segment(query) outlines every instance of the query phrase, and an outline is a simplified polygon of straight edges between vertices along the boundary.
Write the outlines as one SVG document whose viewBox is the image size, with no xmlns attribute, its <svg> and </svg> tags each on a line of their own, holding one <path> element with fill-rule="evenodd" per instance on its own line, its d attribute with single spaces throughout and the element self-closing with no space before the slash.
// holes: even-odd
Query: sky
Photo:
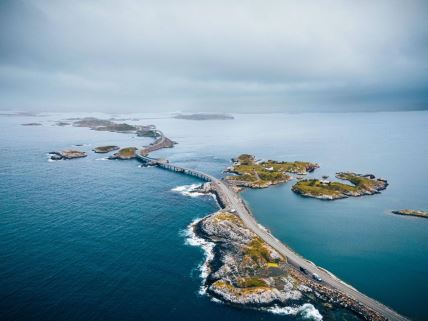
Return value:
<svg viewBox="0 0 428 321">
<path fill-rule="evenodd" d="M 210 0 L 123 0 L 119 1 L 73 0 L 0 0 L 0 109 L 31 111 L 175 112 L 179 111 L 218 112 L 246 112 L 367 111 L 428 109 L 428 1 L 397 0 L 254 0 L 250 1 Z"/>
</svg>

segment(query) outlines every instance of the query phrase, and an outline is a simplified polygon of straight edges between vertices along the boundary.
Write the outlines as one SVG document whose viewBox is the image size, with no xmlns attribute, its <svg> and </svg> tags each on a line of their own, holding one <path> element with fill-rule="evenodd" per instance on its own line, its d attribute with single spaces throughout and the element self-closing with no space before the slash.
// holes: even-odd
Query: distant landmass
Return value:
<svg viewBox="0 0 428 321">
<path fill-rule="evenodd" d="M 200 113 L 196 113 L 192 114 L 179 114 L 174 116 L 173 118 L 179 119 L 194 120 L 223 120 L 234 119 L 234 117 L 230 115 L 224 114 L 201 113 Z"/>
</svg>

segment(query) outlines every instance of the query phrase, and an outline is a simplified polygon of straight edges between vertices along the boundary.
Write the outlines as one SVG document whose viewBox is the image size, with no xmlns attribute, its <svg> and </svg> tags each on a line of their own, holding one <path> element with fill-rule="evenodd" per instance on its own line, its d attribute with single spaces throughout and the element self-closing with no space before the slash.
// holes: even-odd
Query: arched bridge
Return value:
<svg viewBox="0 0 428 321">
<path fill-rule="evenodd" d="M 219 180 L 214 177 L 205 173 L 196 170 L 183 167 L 171 164 L 166 160 L 153 158 L 139 154 L 137 154 L 137 159 L 138 159 L 144 163 L 152 164 L 159 167 L 169 170 L 174 172 L 181 173 L 188 175 L 193 176 L 208 182 L 213 182 Z"/>
</svg>

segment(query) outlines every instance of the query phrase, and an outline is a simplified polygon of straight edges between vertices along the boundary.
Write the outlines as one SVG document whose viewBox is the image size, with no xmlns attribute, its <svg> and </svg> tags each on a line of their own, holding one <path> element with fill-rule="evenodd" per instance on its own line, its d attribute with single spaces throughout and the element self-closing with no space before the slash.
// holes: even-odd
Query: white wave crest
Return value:
<svg viewBox="0 0 428 321">
<path fill-rule="evenodd" d="M 204 195 L 204 193 L 196 192 L 195 190 L 200 187 L 201 187 L 201 184 L 192 184 L 190 185 L 185 185 L 174 187 L 176 188 L 171 189 L 171 191 L 180 193 L 181 194 L 185 196 L 196 197 Z"/>
<path fill-rule="evenodd" d="M 323 316 L 320 313 L 313 305 L 309 303 L 308 303 L 303 304 L 303 305 L 295 307 L 282 307 L 276 306 L 268 308 L 265 309 L 265 310 L 275 314 L 284 315 L 290 315 L 299 316 L 304 319 L 316 321 L 320 321 L 323 320 Z"/>
<path fill-rule="evenodd" d="M 194 231 L 194 226 L 202 219 L 196 219 L 189 225 L 187 229 L 184 233 L 186 237 L 185 242 L 186 245 L 201 247 L 203 249 L 205 256 L 204 260 L 198 267 L 200 272 L 200 276 L 203 281 L 199 291 L 198 291 L 200 295 L 204 295 L 207 289 L 205 285 L 205 281 L 209 274 L 210 273 L 209 264 L 214 257 L 214 253 L 213 251 L 214 247 L 214 243 L 209 242 L 202 238 L 198 237 Z"/>
<path fill-rule="evenodd" d="M 104 158 L 98 158 L 94 160 L 99 161 L 110 160 L 106 157 L 102 157 Z"/>
</svg>

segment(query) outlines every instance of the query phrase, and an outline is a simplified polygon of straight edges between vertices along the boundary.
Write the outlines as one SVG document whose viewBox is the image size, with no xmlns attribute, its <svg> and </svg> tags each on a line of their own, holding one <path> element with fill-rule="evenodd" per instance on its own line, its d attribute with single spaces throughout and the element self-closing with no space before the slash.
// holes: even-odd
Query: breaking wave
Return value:
<svg viewBox="0 0 428 321">
<path fill-rule="evenodd" d="M 282 307 L 276 306 L 269 308 L 265 308 L 264 310 L 268 311 L 275 314 L 284 315 L 289 315 L 298 316 L 306 320 L 320 321 L 323 320 L 323 316 L 320 313 L 313 305 L 309 303 L 308 303 L 303 304 L 303 305 L 295 307 Z"/>
<path fill-rule="evenodd" d="M 187 245 L 199 247 L 203 249 L 205 256 L 204 260 L 198 267 L 202 281 L 203 281 L 199 291 L 198 290 L 199 294 L 204 295 L 207 289 L 205 285 L 205 282 L 210 272 L 209 266 L 209 262 L 214 258 L 214 254 L 213 250 L 215 245 L 213 243 L 209 242 L 202 238 L 198 237 L 194 231 L 194 226 L 202 219 L 197 219 L 192 222 L 184 232 L 186 238 L 184 243 Z"/>
<path fill-rule="evenodd" d="M 172 189 L 171 190 L 171 191 L 180 193 L 181 194 L 185 196 L 196 197 L 204 195 L 204 193 L 196 192 L 195 190 L 201 186 L 201 184 L 193 184 L 189 185 L 186 185 L 178 186 Z"/>
</svg>

